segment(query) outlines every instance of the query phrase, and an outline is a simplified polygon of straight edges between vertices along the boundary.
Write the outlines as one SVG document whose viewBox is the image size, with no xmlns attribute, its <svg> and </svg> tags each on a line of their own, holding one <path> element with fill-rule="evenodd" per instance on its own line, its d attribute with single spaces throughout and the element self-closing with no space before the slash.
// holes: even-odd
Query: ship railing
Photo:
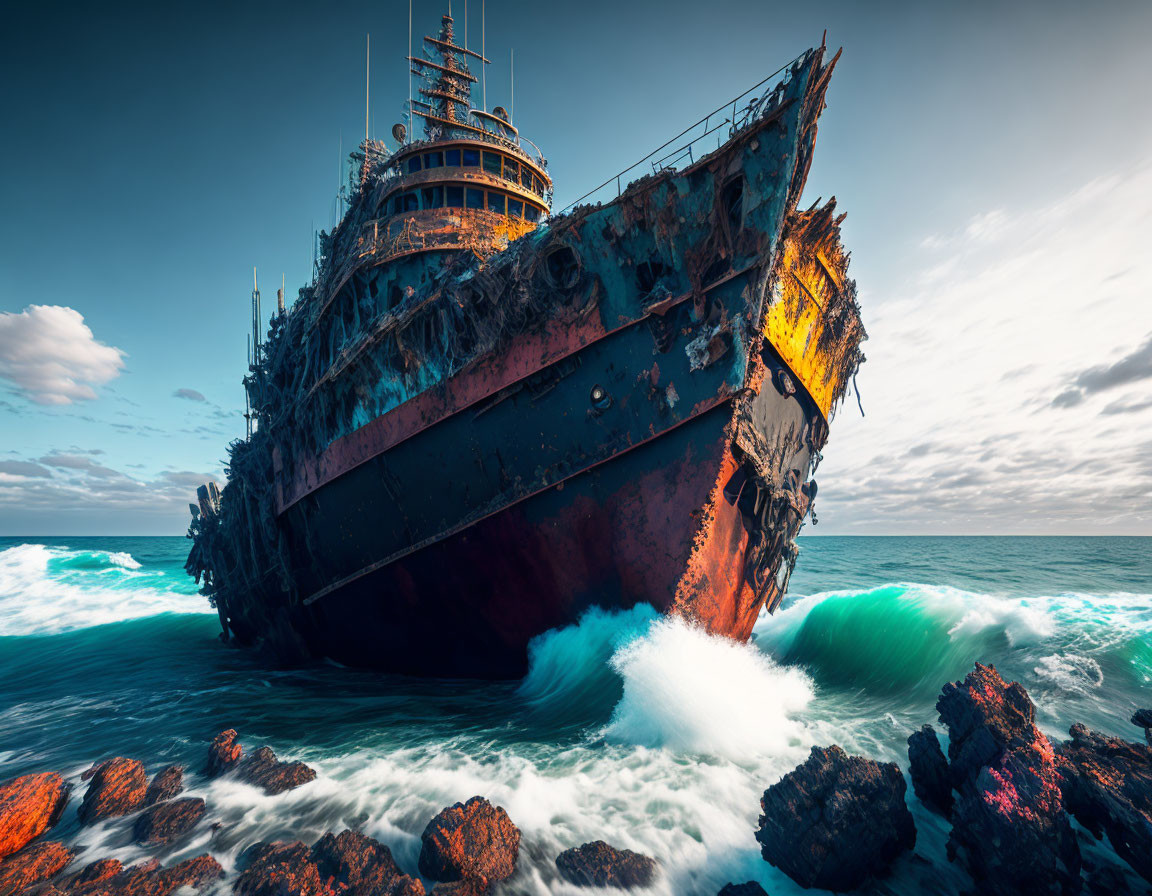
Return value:
<svg viewBox="0 0 1152 896">
<path fill-rule="evenodd" d="M 718 149 L 722 142 L 721 130 L 727 126 L 729 138 L 774 110 L 783 100 L 786 88 L 793 74 L 812 51 L 806 50 L 743 92 L 717 108 L 609 179 L 576 199 L 554 215 L 562 215 L 578 205 L 612 198 L 611 189 L 615 188 L 615 197 L 621 195 L 626 184 L 624 178 L 646 163 L 651 163 L 653 174 L 675 170 L 686 163 L 690 165 L 710 150 Z M 786 71 L 785 77 L 779 83 L 772 80 Z M 714 134 L 716 143 L 712 145 Z"/>
</svg>

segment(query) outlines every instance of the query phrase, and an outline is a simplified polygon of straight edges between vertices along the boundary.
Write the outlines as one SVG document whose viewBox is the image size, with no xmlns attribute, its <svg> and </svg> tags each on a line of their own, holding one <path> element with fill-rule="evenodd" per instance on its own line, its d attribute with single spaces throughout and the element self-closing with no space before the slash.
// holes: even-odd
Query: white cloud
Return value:
<svg viewBox="0 0 1152 896">
<path fill-rule="evenodd" d="M 821 531 L 943 533 L 1152 532 L 1151 402 L 1146 399 L 1148 335 L 1152 328 L 1152 252 L 1152 164 L 1126 173 L 1091 181 L 1068 195 L 1039 201 L 1029 208 L 999 208 L 925 238 L 903 272 L 903 282 L 873 282 L 859 269 L 868 359 L 858 377 L 867 418 L 861 419 L 851 396 L 839 410 L 819 473 Z"/>
<path fill-rule="evenodd" d="M 0 312 L 0 377 L 9 380 L 30 400 L 43 405 L 64 405 L 97 397 L 92 386 L 104 384 L 118 376 L 124 364 L 122 351 L 97 341 L 81 314 L 72 308 L 60 306 L 32 305 L 21 312 Z"/>
</svg>

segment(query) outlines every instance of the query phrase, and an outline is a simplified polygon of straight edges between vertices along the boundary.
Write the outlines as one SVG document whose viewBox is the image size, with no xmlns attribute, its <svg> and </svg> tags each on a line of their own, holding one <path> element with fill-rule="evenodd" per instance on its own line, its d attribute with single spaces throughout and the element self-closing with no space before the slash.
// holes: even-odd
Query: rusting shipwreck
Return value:
<svg viewBox="0 0 1152 896">
<path fill-rule="evenodd" d="M 359 151 L 360 174 L 346 214 L 322 244 L 317 276 L 290 310 L 280 307 L 245 379 L 255 429 L 230 447 L 229 481 L 220 496 L 201 490 L 187 567 L 218 609 L 226 638 L 267 647 L 285 661 L 325 657 L 351 665 L 429 675 L 511 677 L 523 674 L 532 637 L 577 620 L 588 607 L 626 608 L 643 601 L 735 639 L 747 639 L 761 608 L 779 605 L 796 557 L 795 538 L 816 497 L 815 470 L 834 409 L 861 361 L 864 334 L 833 202 L 798 210 L 832 68 L 823 46 L 799 56 L 776 82 L 703 124 L 714 150 L 698 158 L 699 141 L 605 201 L 550 216 L 552 184 L 545 161 L 501 109 L 473 109 L 470 61 L 485 61 L 456 42 L 450 15 L 412 67 L 426 78 L 411 113 L 424 122 L 425 140 L 411 140 L 398 125 L 396 149 L 367 139 Z"/>
</svg>

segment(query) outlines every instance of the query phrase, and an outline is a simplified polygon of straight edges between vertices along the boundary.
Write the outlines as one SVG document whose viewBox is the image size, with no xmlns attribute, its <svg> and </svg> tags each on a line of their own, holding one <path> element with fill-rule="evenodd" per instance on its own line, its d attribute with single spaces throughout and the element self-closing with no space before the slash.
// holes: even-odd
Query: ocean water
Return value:
<svg viewBox="0 0 1152 896">
<path fill-rule="evenodd" d="M 786 603 L 774 617 L 763 617 L 747 646 L 712 637 L 641 608 L 625 614 L 590 613 L 576 626 L 544 635 L 536 642 L 530 672 L 522 682 L 429 681 L 325 667 L 271 672 L 251 653 L 221 644 L 216 617 L 181 570 L 188 543 L 182 538 L 0 538 L 0 778 L 54 769 L 75 780 L 95 760 L 116 754 L 142 758 L 151 772 L 171 761 L 188 765 L 187 790 L 208 800 L 210 822 L 165 857 L 170 860 L 209 851 L 230 869 L 244 846 L 261 839 L 291 837 L 312 841 L 325 831 L 357 826 L 390 846 L 404 870 L 415 874 L 422 828 L 441 807 L 480 793 L 505 807 L 523 832 L 520 872 L 505 893 L 581 893 L 557 881 L 552 859 L 564 849 L 596 838 L 654 855 L 664 869 L 653 894 L 714 894 L 727 881 L 759 880 L 772 895 L 804 892 L 761 859 L 754 834 L 762 791 L 804 759 L 811 746 L 837 743 L 851 751 L 906 765 L 905 738 L 925 722 L 937 723 L 934 702 L 943 683 L 963 676 L 975 660 L 989 662 L 1030 690 L 1042 729 L 1060 739 L 1074 721 L 1134 740 L 1141 733 L 1126 721 L 1135 707 L 1152 705 L 1152 538 L 856 538 L 801 538 L 801 555 Z M 207 781 L 200 775 L 208 739 L 225 727 L 236 727 L 246 745 L 270 744 L 282 757 L 303 759 L 320 772 L 317 781 L 277 798 L 232 781 Z M 958 893 L 971 883 L 944 858 L 947 824 L 921 808 L 908 790 L 919 833 L 917 846 L 872 893 Z M 88 848 L 79 860 L 143 857 L 117 821 L 79 831 L 71 810 L 61 826 Z M 1114 856 L 1084 838 L 1085 855 L 1095 863 L 1116 864 Z"/>
</svg>

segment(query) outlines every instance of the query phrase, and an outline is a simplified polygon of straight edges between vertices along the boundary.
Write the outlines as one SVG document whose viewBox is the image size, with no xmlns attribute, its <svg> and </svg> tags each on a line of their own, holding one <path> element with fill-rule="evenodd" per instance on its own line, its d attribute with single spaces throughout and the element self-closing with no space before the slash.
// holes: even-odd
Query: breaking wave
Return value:
<svg viewBox="0 0 1152 896">
<path fill-rule="evenodd" d="M 22 544 L 0 551 L 0 633 L 7 636 L 19 636 L 51 634 L 167 613 L 211 613 L 206 601 L 196 595 L 192 580 L 165 569 L 146 567 L 129 553 L 114 551 L 82 551 L 39 544 Z"/>
</svg>

